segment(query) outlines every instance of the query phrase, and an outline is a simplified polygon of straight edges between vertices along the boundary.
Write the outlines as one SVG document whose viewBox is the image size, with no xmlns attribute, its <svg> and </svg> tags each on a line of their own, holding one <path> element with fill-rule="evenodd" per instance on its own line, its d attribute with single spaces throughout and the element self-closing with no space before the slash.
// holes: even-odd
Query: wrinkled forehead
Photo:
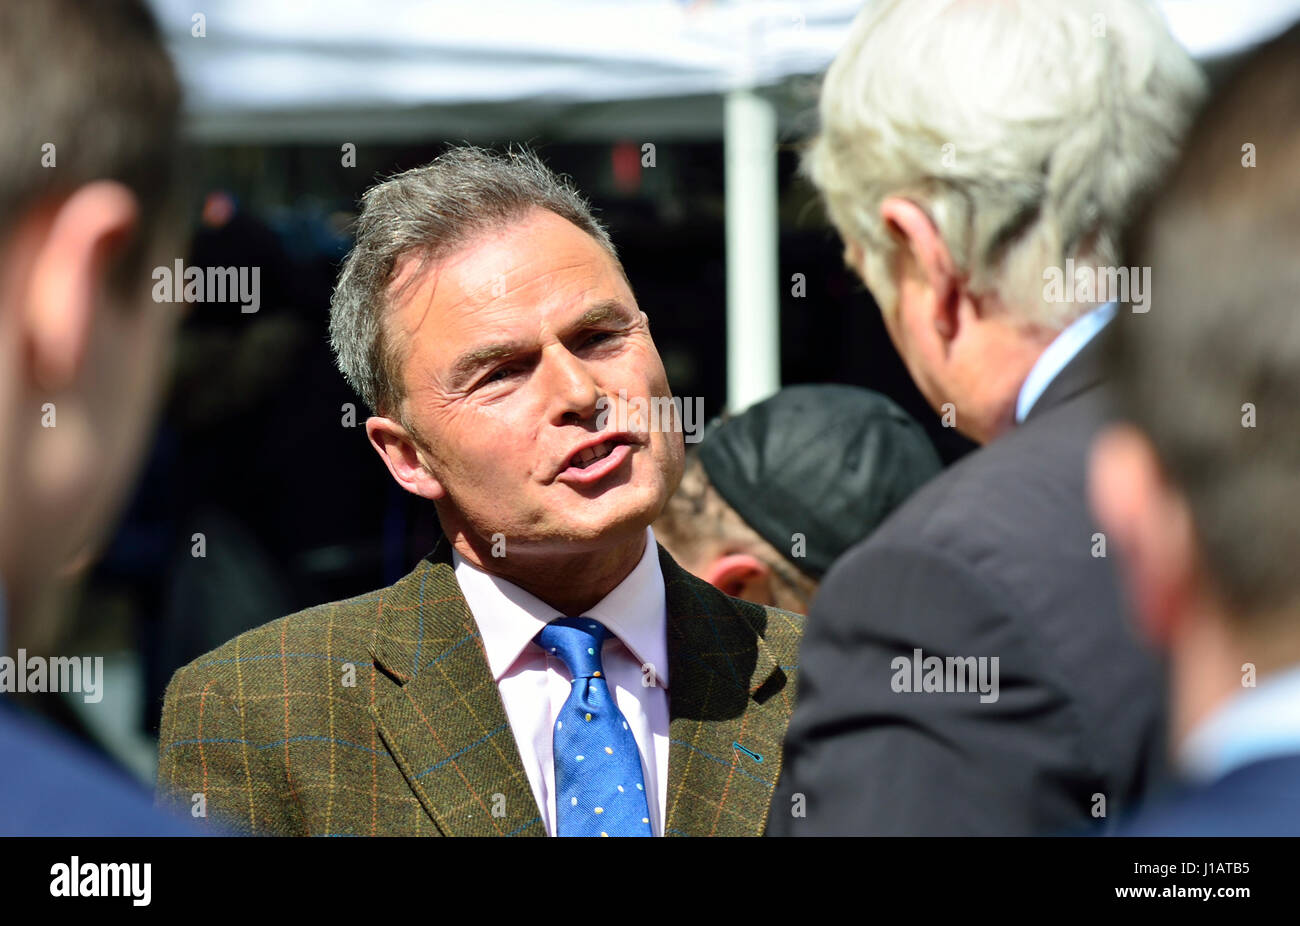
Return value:
<svg viewBox="0 0 1300 926">
<path fill-rule="evenodd" d="M 633 315 L 638 309 L 618 260 L 592 236 L 554 213 L 538 211 L 516 225 L 484 232 L 451 253 L 435 260 L 421 253 L 410 253 L 399 261 L 390 286 L 385 335 L 392 349 L 404 357 L 417 350 L 426 363 L 447 362 L 477 342 L 509 337 L 526 338 L 576 322 L 599 306 L 622 306 Z"/>
</svg>

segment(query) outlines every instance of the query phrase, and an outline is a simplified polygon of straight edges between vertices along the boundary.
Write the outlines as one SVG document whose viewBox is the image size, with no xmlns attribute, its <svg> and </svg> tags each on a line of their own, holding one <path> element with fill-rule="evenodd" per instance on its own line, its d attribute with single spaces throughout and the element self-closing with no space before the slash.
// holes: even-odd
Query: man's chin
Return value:
<svg viewBox="0 0 1300 926">
<path fill-rule="evenodd" d="M 653 522 L 663 505 L 654 492 L 645 491 L 632 498 L 616 499 L 584 501 L 557 513 L 554 523 L 562 525 L 556 534 L 574 541 L 595 544 L 616 543 L 638 534 Z"/>
<path fill-rule="evenodd" d="M 598 546 L 604 544 L 618 543 L 643 532 L 654 521 L 649 512 L 639 513 L 613 518 L 596 523 L 582 522 L 572 524 L 570 530 L 566 532 L 567 536 L 577 542 L 584 542 Z"/>
</svg>

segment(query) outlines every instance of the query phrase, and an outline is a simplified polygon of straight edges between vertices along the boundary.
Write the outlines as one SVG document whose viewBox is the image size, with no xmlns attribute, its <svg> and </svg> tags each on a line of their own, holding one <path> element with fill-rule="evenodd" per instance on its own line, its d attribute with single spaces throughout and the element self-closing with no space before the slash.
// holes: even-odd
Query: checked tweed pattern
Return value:
<svg viewBox="0 0 1300 926">
<path fill-rule="evenodd" d="M 572 675 L 572 689 L 557 719 L 553 738 L 556 791 L 556 823 L 558 836 L 652 836 L 640 754 L 634 737 L 609 688 L 602 668 L 601 647 L 612 634 L 602 624 L 589 618 L 560 617 L 547 625 L 535 638 L 537 644 L 563 661 Z"/>
<path fill-rule="evenodd" d="M 207 816 L 197 819 L 214 829 L 262 835 L 545 836 L 546 831 L 473 618 L 456 581 L 449 542 L 442 537 L 433 551 L 397 583 L 364 595 L 307 609 L 249 631 L 178 670 L 168 687 L 160 729 L 159 800 L 190 819 L 199 795 L 206 799 Z M 782 763 L 782 744 L 798 679 L 796 664 L 803 617 L 730 598 L 682 569 L 660 548 L 667 609 L 669 744 L 664 836 L 758 836 L 764 831 Z"/>
</svg>

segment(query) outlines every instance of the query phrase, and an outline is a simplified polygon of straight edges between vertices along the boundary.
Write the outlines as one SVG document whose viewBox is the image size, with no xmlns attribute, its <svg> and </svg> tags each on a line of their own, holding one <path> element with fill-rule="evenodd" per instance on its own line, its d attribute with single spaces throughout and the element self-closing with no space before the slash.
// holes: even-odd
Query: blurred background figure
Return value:
<svg viewBox="0 0 1300 926">
<path fill-rule="evenodd" d="M 1122 422 L 1099 437 L 1092 456 L 1091 487 L 1096 514 L 1117 549 L 1141 630 L 1169 657 L 1173 739 L 1185 790 L 1139 814 L 1119 831 L 1131 835 L 1300 835 L 1300 540 L 1300 112 L 1300 26 L 1251 59 L 1207 109 L 1191 134 L 1182 163 L 1135 234 L 1134 261 L 1153 268 L 1153 306 L 1148 314 L 1124 314 L 1113 327 L 1108 357 Z"/>
<path fill-rule="evenodd" d="M 171 834 L 185 832 L 119 771 L 19 710 L 10 695 L 40 677 L 40 690 L 54 682 L 54 669 L 32 676 L 29 661 L 72 658 L 84 665 L 82 653 L 54 647 L 55 573 L 72 563 L 85 563 L 98 551 L 139 464 L 168 356 L 177 306 L 151 298 L 151 268 L 170 261 L 180 234 L 174 202 L 180 89 L 148 7 L 138 0 L 49 0 L 41 3 L 0 3 L 0 834 Z M 77 693 L 90 710 L 100 709 L 104 678 L 93 681 L 99 693 Z M 59 693 L 38 690 L 34 683 L 28 702 L 58 702 Z M 86 673 L 63 676 L 80 687 L 92 683 Z"/>
<path fill-rule="evenodd" d="M 870 533 L 916 489 L 941 470 L 941 461 L 921 426 L 887 397 L 861 388 L 831 385 L 788 386 L 772 397 L 712 426 L 688 457 L 682 482 L 654 526 L 657 539 L 684 568 L 730 595 L 806 614 L 820 579 L 836 558 Z"/>
</svg>

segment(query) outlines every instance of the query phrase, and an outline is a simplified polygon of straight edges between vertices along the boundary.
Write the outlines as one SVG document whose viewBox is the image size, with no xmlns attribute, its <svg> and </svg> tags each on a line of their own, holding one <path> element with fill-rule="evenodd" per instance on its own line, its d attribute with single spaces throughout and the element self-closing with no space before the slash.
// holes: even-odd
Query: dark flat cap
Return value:
<svg viewBox="0 0 1300 926">
<path fill-rule="evenodd" d="M 908 496 L 943 467 L 923 427 L 886 396 L 862 388 L 839 385 L 800 385 L 788 387 L 736 416 L 715 421 L 706 432 L 696 452 L 713 486 L 749 525 L 807 575 L 820 579 L 836 558 L 872 532 Z M 792 552 L 794 534 L 804 535 L 804 557 Z"/>
</svg>

